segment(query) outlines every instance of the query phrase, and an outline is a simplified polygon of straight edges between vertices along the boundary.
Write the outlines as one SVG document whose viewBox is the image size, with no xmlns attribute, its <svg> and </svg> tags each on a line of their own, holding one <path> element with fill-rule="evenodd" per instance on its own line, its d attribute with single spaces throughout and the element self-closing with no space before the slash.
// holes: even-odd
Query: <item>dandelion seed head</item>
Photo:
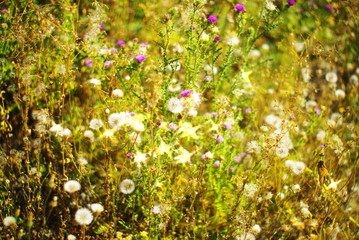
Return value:
<svg viewBox="0 0 359 240">
<path fill-rule="evenodd" d="M 93 220 L 93 215 L 91 211 L 89 209 L 85 208 L 80 208 L 82 209 L 77 210 L 75 216 L 75 220 L 78 224 L 83 225 L 90 225 Z"/>
<path fill-rule="evenodd" d="M 96 129 L 95 130 L 99 129 L 103 126 L 103 122 L 99 119 L 92 119 L 90 122 L 90 126 L 88 126 L 92 129 Z"/>
<path fill-rule="evenodd" d="M 5 227 L 9 227 L 13 225 L 16 225 L 16 218 L 12 216 L 8 216 L 3 219 L 3 223 Z"/>
<path fill-rule="evenodd" d="M 81 185 L 78 181 L 74 180 L 71 180 L 67 181 L 64 185 L 64 190 L 70 193 L 73 193 L 79 191 L 81 189 Z"/>
<path fill-rule="evenodd" d="M 93 213 L 98 214 L 99 214 L 104 211 L 104 208 L 101 204 L 97 203 L 93 203 L 95 204 L 91 204 L 90 207 Z"/>
<path fill-rule="evenodd" d="M 120 184 L 120 191 L 125 194 L 131 194 L 135 189 L 135 185 L 133 181 L 129 179 L 127 179 L 123 180 Z"/>
</svg>

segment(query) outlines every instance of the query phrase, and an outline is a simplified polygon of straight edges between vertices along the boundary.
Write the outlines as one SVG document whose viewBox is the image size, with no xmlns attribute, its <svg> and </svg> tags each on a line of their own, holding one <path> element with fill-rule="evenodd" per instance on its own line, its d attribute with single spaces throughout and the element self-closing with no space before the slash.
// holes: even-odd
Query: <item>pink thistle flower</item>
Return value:
<svg viewBox="0 0 359 240">
<path fill-rule="evenodd" d="M 139 62 L 143 62 L 146 58 L 145 56 L 141 55 L 136 55 L 135 59 Z"/>
<path fill-rule="evenodd" d="M 218 20 L 216 16 L 212 15 L 211 15 L 206 19 L 212 23 L 217 23 Z"/>
<path fill-rule="evenodd" d="M 103 24 L 99 24 L 100 28 L 101 31 L 105 30 L 105 28 Z"/>
<path fill-rule="evenodd" d="M 235 159 L 236 163 L 240 163 L 242 160 L 242 158 L 240 157 L 234 157 L 234 161 Z"/>
<path fill-rule="evenodd" d="M 246 13 L 246 12 L 245 8 L 243 4 L 236 4 L 235 7 L 236 10 L 240 12 Z"/>
<path fill-rule="evenodd" d="M 214 117 L 218 117 L 218 113 L 214 112 L 210 114 Z"/>
<path fill-rule="evenodd" d="M 232 128 L 232 124 L 229 122 L 224 122 L 224 126 L 227 130 L 228 129 Z"/>
<path fill-rule="evenodd" d="M 220 41 L 222 39 L 218 36 L 215 36 L 214 39 L 216 41 Z"/>
<path fill-rule="evenodd" d="M 288 0 L 288 5 L 291 6 L 295 5 L 296 4 L 295 0 Z"/>
<path fill-rule="evenodd" d="M 328 4 L 327 3 L 326 8 L 330 11 L 334 10 L 333 9 L 332 5 Z"/>
<path fill-rule="evenodd" d="M 117 40 L 117 45 L 121 46 L 125 45 L 125 42 L 121 40 L 119 40 L 118 42 Z"/>
<path fill-rule="evenodd" d="M 92 60 L 88 59 L 86 61 L 85 59 L 85 64 L 87 67 L 91 67 L 93 64 Z"/>
<path fill-rule="evenodd" d="M 105 62 L 104 64 L 106 68 L 108 68 L 112 66 L 113 61 L 108 61 L 110 60 L 106 61 Z"/>
<path fill-rule="evenodd" d="M 215 167 L 219 167 L 220 165 L 220 161 L 215 161 L 214 164 Z"/>
<path fill-rule="evenodd" d="M 186 97 L 190 95 L 193 91 L 194 90 L 185 90 L 181 92 L 180 95 L 182 97 Z"/>
<path fill-rule="evenodd" d="M 218 136 L 216 139 L 216 141 L 220 143 L 223 142 L 224 142 L 224 138 L 222 136 Z"/>
</svg>

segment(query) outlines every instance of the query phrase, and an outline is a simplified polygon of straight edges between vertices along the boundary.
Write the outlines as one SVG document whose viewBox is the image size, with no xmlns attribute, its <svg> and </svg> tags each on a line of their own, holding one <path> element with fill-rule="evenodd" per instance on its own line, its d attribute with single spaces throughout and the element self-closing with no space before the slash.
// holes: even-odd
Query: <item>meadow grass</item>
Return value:
<svg viewBox="0 0 359 240">
<path fill-rule="evenodd" d="M 238 2 L 201 0 L 105 0 L 101 1 L 39 0 L 1 1 L 0 82 L 0 239 L 178 239 L 359 239 L 358 120 L 359 84 L 358 5 L 357 1 L 255 0 Z"/>
</svg>

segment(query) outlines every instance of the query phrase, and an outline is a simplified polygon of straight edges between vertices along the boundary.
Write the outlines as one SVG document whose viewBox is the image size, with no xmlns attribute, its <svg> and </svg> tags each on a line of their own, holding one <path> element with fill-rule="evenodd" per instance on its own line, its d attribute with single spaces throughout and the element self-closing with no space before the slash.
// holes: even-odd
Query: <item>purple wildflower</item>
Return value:
<svg viewBox="0 0 359 240">
<path fill-rule="evenodd" d="M 5 14 L 8 14 L 9 13 L 8 9 L 3 9 L 1 12 Z"/>
<path fill-rule="evenodd" d="M 205 77 L 206 81 L 211 81 L 212 79 L 212 77 L 211 76 L 207 76 Z"/>
<path fill-rule="evenodd" d="M 119 40 L 118 42 L 117 40 L 117 45 L 121 46 L 125 45 L 125 42 L 121 40 Z"/>
<path fill-rule="evenodd" d="M 114 61 L 108 61 L 110 60 L 106 61 L 105 62 L 104 64 L 106 68 L 112 67 L 111 66 L 113 62 Z"/>
<path fill-rule="evenodd" d="M 237 169 L 235 167 L 231 167 L 230 170 L 232 172 L 233 172 Z"/>
<path fill-rule="evenodd" d="M 141 45 L 143 46 L 147 46 L 150 45 L 146 42 L 142 42 Z"/>
<path fill-rule="evenodd" d="M 100 28 L 101 31 L 105 30 L 105 28 L 103 24 L 99 24 Z"/>
<path fill-rule="evenodd" d="M 328 4 L 327 3 L 326 8 L 330 11 L 334 10 L 333 9 L 332 5 Z"/>
<path fill-rule="evenodd" d="M 130 153 L 127 153 L 126 156 L 126 158 L 132 158 L 134 156 Z"/>
<path fill-rule="evenodd" d="M 296 117 L 297 116 L 293 114 L 289 117 L 292 119 L 295 119 Z"/>
<path fill-rule="evenodd" d="M 145 56 L 141 55 L 136 55 L 135 59 L 139 62 L 143 62 L 146 58 Z"/>
<path fill-rule="evenodd" d="M 234 157 L 234 161 L 235 159 L 236 163 L 240 163 L 242 160 L 242 158 L 240 157 Z"/>
<path fill-rule="evenodd" d="M 220 165 L 220 160 L 219 162 L 218 160 L 214 162 L 214 166 L 217 167 L 221 166 Z"/>
<path fill-rule="evenodd" d="M 214 112 L 210 114 L 214 117 L 218 117 L 218 113 Z"/>
<path fill-rule="evenodd" d="M 129 114 L 131 117 L 135 116 L 135 113 L 134 112 L 130 112 Z"/>
<path fill-rule="evenodd" d="M 319 114 L 317 115 L 321 114 L 321 109 L 320 108 L 316 108 L 315 110 L 316 114 Z"/>
<path fill-rule="evenodd" d="M 224 142 L 224 138 L 222 136 L 218 136 L 216 139 L 216 141 L 220 143 L 223 142 Z"/>
<path fill-rule="evenodd" d="M 216 23 L 218 20 L 216 16 L 212 15 L 211 15 L 206 19 L 212 23 Z"/>
<path fill-rule="evenodd" d="M 240 155 L 244 158 L 248 156 L 248 154 L 244 152 L 240 153 Z"/>
<path fill-rule="evenodd" d="M 288 0 L 288 5 L 291 6 L 295 5 L 296 1 L 295 3 L 295 0 Z"/>
<path fill-rule="evenodd" d="M 171 130 L 177 130 L 178 128 L 178 126 L 174 123 L 172 122 L 168 124 L 168 128 Z"/>
<path fill-rule="evenodd" d="M 194 90 L 185 90 L 181 92 L 180 95 L 182 97 L 186 97 L 190 95 L 193 91 Z"/>
<path fill-rule="evenodd" d="M 246 108 L 245 112 L 248 113 L 252 111 L 252 109 L 250 108 Z"/>
<path fill-rule="evenodd" d="M 325 148 L 325 145 L 320 145 L 320 148 L 323 149 Z"/>
<path fill-rule="evenodd" d="M 90 59 L 86 59 L 88 60 L 85 60 L 85 64 L 87 67 L 91 67 L 93 64 L 93 63 Z"/>
<path fill-rule="evenodd" d="M 232 124 L 229 122 L 224 122 L 224 126 L 227 130 L 228 129 L 232 128 Z"/>
<path fill-rule="evenodd" d="M 214 39 L 216 41 L 220 41 L 222 39 L 218 36 L 215 36 Z"/>
<path fill-rule="evenodd" d="M 246 12 L 245 8 L 243 4 L 236 4 L 235 7 L 236 10 L 240 12 L 246 13 Z"/>
</svg>

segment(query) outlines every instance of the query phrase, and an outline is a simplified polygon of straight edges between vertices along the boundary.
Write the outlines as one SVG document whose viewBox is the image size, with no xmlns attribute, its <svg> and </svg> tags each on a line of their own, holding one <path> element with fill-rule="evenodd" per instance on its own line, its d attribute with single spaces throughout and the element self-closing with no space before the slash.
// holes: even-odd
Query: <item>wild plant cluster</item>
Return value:
<svg viewBox="0 0 359 240">
<path fill-rule="evenodd" d="M 359 239 L 358 119 L 359 73 L 359 40 L 358 2 L 351 0 L 256 0 L 237 2 L 230 0 L 105 0 L 101 1 L 41 0 L 15 0 L 1 2 L 0 81 L 0 239 L 191 239 Z"/>
</svg>

